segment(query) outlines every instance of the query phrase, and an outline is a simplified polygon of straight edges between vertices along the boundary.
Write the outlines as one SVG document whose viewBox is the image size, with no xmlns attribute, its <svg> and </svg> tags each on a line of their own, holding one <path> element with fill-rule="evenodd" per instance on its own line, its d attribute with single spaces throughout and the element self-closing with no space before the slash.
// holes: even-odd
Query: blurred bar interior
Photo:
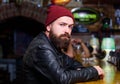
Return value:
<svg viewBox="0 0 120 84">
<path fill-rule="evenodd" d="M 18 84 L 22 81 L 18 78 L 22 78 L 20 76 L 21 72 L 20 72 L 22 60 L 22 58 L 24 54 L 27 47 L 32 39 L 40 32 L 44 30 L 44 22 L 46 15 L 46 7 L 52 3 L 64 6 L 71 10 L 75 18 L 75 24 L 74 28 L 72 32 L 72 38 L 81 38 L 85 42 L 87 46 L 91 46 L 93 47 L 93 51 L 92 53 L 96 56 L 91 56 L 90 60 L 94 60 L 94 57 L 100 58 L 100 60 L 104 60 L 105 59 L 114 65 L 119 69 L 120 67 L 120 38 L 120 0 L 0 0 L 0 83 L 2 84 L 6 84 L 17 83 Z M 109 48 L 109 52 L 107 51 Z"/>
</svg>

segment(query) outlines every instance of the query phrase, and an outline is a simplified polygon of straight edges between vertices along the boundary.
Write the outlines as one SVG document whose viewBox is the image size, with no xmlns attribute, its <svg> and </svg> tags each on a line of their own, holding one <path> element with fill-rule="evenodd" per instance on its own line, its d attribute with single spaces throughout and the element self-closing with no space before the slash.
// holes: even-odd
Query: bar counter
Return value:
<svg viewBox="0 0 120 84">
<path fill-rule="evenodd" d="M 91 81 L 87 82 L 75 83 L 78 84 L 120 84 L 120 70 L 118 70 L 116 66 L 112 64 L 105 60 L 92 60 L 94 61 L 87 62 L 87 61 L 83 63 L 85 66 L 96 65 L 98 65 L 102 67 L 105 73 L 105 75 L 103 79 L 95 81 Z"/>
</svg>

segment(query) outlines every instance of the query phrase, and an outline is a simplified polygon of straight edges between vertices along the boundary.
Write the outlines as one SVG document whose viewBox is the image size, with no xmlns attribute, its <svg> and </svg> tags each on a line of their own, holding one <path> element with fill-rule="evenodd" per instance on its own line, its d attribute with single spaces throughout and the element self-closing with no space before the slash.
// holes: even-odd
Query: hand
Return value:
<svg viewBox="0 0 120 84">
<path fill-rule="evenodd" d="M 81 47 L 82 52 L 81 57 L 90 57 L 91 55 L 91 54 L 88 48 L 84 42 L 83 43 L 82 39 L 78 38 L 74 39 L 72 39 L 72 43 L 73 47 L 77 48 L 78 49 Z"/>
<path fill-rule="evenodd" d="M 70 41 L 70 42 L 67 49 L 66 50 L 62 49 L 62 52 L 69 56 L 70 58 L 74 58 L 75 56 L 74 57 L 74 52 L 72 44 L 72 41 Z"/>
<path fill-rule="evenodd" d="M 104 75 L 104 72 L 102 68 L 98 66 L 92 66 L 98 71 L 98 75 L 100 76 L 100 79 L 103 79 Z"/>
<path fill-rule="evenodd" d="M 78 39 L 71 39 L 72 44 L 75 43 L 76 44 L 80 44 L 84 42 L 82 40 L 77 38 Z"/>
</svg>

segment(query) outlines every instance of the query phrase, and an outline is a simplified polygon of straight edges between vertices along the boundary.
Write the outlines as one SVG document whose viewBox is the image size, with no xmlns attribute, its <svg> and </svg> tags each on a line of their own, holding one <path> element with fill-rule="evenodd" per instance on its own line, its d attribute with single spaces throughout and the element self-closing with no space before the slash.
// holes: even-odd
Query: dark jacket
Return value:
<svg viewBox="0 0 120 84">
<path fill-rule="evenodd" d="M 78 62 L 73 59 L 70 58 L 55 48 L 55 47 L 46 36 L 42 31 L 35 39 L 34 37 L 33 41 L 30 44 L 23 59 L 24 69 L 24 83 L 27 84 L 43 84 L 41 83 L 48 84 L 73 84 L 78 82 L 85 81 L 95 80 L 99 79 L 98 73 L 97 73 L 96 69 L 91 66 L 86 68 L 82 66 L 82 64 Z M 78 67 L 82 69 L 78 70 L 77 69 Z"/>
</svg>

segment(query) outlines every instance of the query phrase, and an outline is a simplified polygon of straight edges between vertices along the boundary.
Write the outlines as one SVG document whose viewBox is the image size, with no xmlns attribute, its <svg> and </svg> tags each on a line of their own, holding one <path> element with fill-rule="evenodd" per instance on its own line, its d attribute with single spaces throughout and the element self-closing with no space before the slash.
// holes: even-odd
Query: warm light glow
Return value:
<svg viewBox="0 0 120 84">
<path fill-rule="evenodd" d="M 51 0 L 52 4 L 60 5 L 64 5 L 68 4 L 71 0 Z"/>
</svg>

